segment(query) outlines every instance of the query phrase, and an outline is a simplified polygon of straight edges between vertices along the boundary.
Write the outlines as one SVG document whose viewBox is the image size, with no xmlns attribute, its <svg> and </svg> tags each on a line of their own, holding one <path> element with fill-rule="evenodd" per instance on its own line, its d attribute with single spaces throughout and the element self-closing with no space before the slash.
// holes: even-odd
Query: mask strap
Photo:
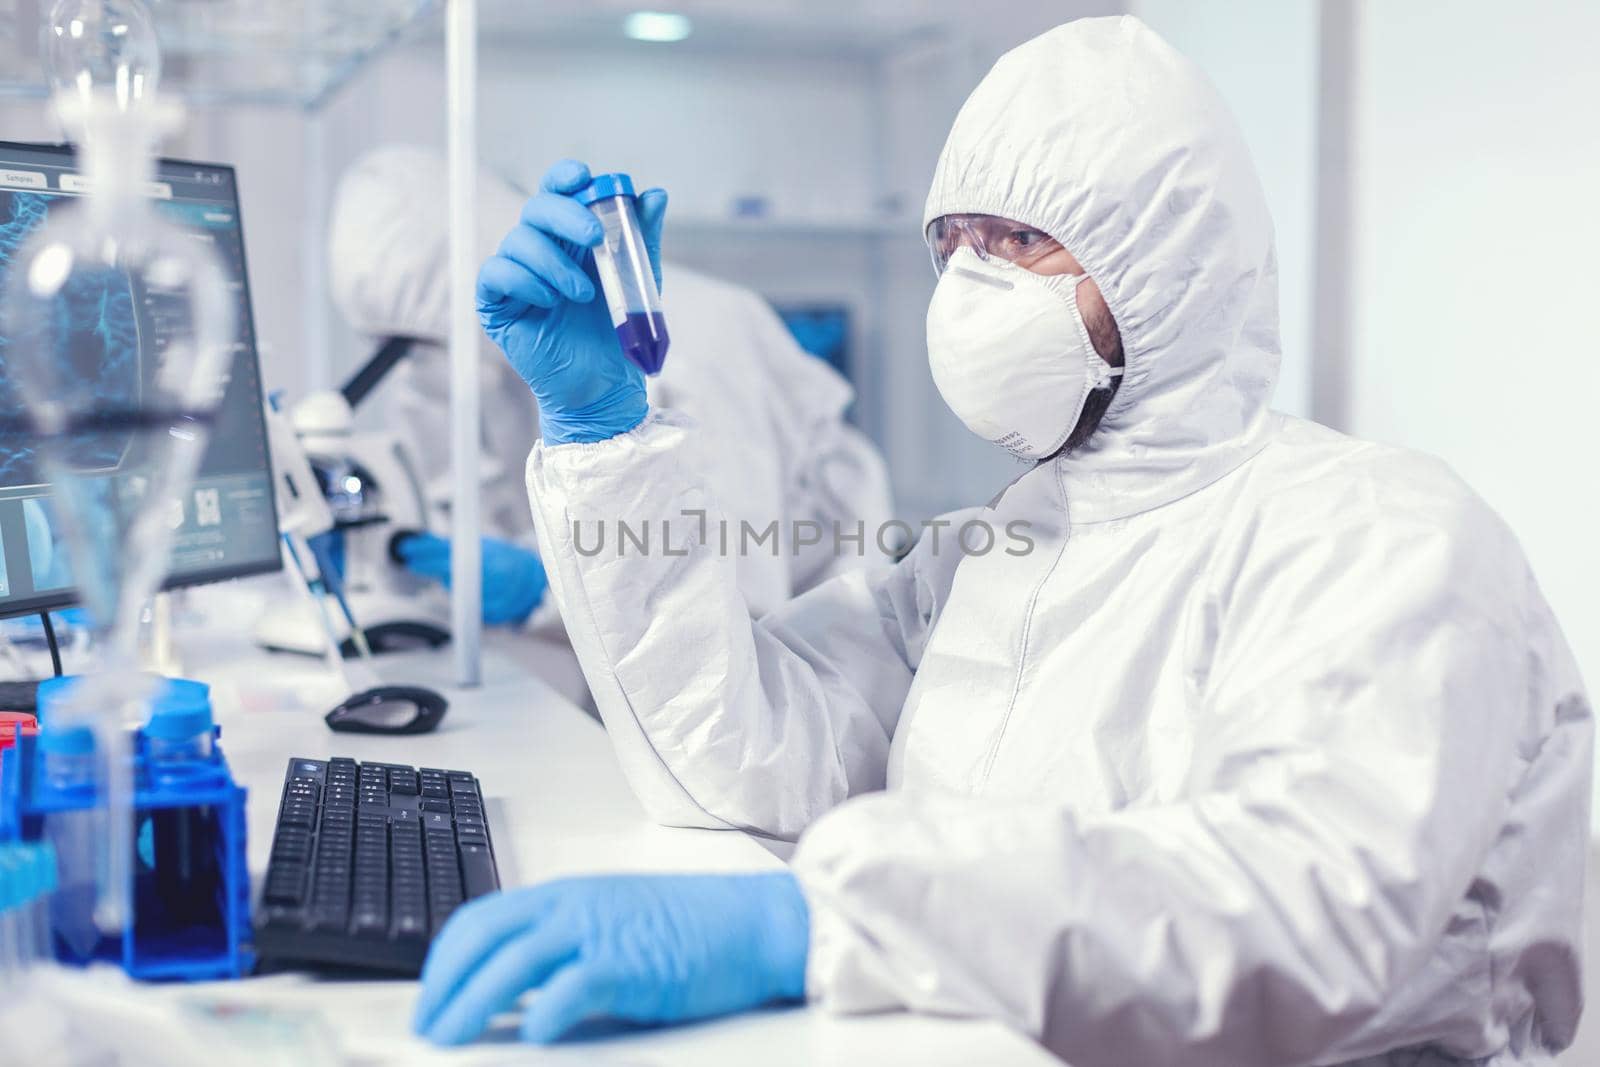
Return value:
<svg viewBox="0 0 1600 1067">
<path fill-rule="evenodd" d="M 1112 379 L 1122 376 L 1126 367 L 1110 365 L 1095 352 L 1094 358 L 1095 370 L 1090 388 L 1091 392 L 1110 388 Z M 1087 272 L 1074 276 L 1058 275 L 1067 286 L 1065 294 L 1075 302 L 1077 286 L 1091 277 Z M 1081 319 L 1081 310 L 1078 314 Z"/>
<path fill-rule="evenodd" d="M 1091 386 L 1091 390 L 1102 390 L 1110 388 L 1112 379 L 1123 376 L 1126 366 L 1113 366 L 1107 363 L 1102 358 L 1095 356 L 1100 365 L 1097 371 L 1095 381 Z"/>
</svg>

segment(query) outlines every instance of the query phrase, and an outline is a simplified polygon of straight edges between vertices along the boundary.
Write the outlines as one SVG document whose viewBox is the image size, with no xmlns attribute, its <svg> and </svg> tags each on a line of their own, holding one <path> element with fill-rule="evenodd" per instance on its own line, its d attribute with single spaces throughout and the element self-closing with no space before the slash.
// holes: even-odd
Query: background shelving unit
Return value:
<svg viewBox="0 0 1600 1067">
<path fill-rule="evenodd" d="M 163 86 L 199 106 L 256 105 L 316 109 L 325 103 L 369 61 L 398 42 L 435 26 L 444 0 L 155 0 L 150 4 L 163 46 Z M 0 95 L 45 98 L 48 90 L 38 48 L 41 16 L 50 4 L 19 0 L 9 10 L 0 10 Z"/>
</svg>

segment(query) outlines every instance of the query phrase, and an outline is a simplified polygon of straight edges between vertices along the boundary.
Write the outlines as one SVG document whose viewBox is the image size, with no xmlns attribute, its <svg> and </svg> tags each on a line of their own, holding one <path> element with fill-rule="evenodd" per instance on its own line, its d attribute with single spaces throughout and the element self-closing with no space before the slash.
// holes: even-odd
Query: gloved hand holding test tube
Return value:
<svg viewBox="0 0 1600 1067">
<path fill-rule="evenodd" d="M 649 412 L 643 373 L 659 370 L 668 342 L 659 306 L 660 235 L 667 202 L 665 190 L 651 189 L 633 197 L 631 179 L 616 175 L 593 178 L 585 164 L 567 159 L 553 166 L 542 179 L 540 190 L 524 204 L 519 222 L 479 271 L 477 290 L 478 316 L 488 336 L 502 349 L 514 371 L 528 384 L 538 405 L 541 438 L 549 445 L 602 441 L 637 427 Z M 606 290 L 603 306 L 597 288 Z"/>
</svg>

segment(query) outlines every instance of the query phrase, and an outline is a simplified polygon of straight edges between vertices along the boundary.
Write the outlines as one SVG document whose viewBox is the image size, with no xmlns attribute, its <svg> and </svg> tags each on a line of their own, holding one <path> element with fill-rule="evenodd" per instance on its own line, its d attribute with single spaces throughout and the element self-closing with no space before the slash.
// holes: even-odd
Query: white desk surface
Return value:
<svg viewBox="0 0 1600 1067">
<path fill-rule="evenodd" d="M 434 653 L 383 658 L 381 672 L 387 681 L 425 684 L 445 692 L 451 707 L 440 729 L 432 735 L 397 737 L 334 734 L 320 718 L 343 695 L 324 664 L 305 657 L 259 653 L 241 635 L 253 614 L 240 613 L 237 623 L 179 630 L 184 674 L 212 683 L 221 743 L 238 781 L 249 788 L 249 866 L 256 885 L 265 867 L 282 782 L 288 758 L 333 756 L 469 770 L 481 779 L 503 886 L 512 887 L 572 873 L 655 870 L 753 870 L 779 867 L 778 858 L 741 833 L 665 828 L 649 822 L 624 780 L 600 725 L 529 672 L 524 637 L 492 632 L 485 646 L 483 687 L 467 692 L 453 686 L 449 656 Z M 680 1027 L 634 1031 L 541 1049 L 514 1043 L 514 1028 L 463 1050 L 448 1053 L 410 1038 L 408 1022 L 416 987 L 409 981 L 320 981 L 300 974 L 194 986 L 148 987 L 156 997 L 193 995 L 314 1011 L 328 1022 L 343 1055 L 352 1063 L 633 1064 L 830 1064 L 908 1062 L 931 1064 L 1055 1064 L 1039 1047 L 998 1024 L 897 1014 L 845 1018 L 807 1007 L 772 1010 Z M 200 605 L 212 617 L 250 604 L 246 588 L 235 585 L 209 590 Z"/>
</svg>

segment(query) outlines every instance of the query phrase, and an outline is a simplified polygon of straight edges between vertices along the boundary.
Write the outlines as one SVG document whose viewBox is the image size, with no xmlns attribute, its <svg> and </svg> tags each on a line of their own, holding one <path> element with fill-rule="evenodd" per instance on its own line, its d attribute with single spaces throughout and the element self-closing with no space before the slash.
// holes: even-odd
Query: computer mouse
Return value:
<svg viewBox="0 0 1600 1067">
<path fill-rule="evenodd" d="M 442 721 L 448 708 L 448 701 L 436 691 L 420 686 L 392 685 L 375 687 L 352 695 L 329 712 L 324 719 L 330 729 L 339 732 L 404 735 L 431 732 Z"/>
</svg>

